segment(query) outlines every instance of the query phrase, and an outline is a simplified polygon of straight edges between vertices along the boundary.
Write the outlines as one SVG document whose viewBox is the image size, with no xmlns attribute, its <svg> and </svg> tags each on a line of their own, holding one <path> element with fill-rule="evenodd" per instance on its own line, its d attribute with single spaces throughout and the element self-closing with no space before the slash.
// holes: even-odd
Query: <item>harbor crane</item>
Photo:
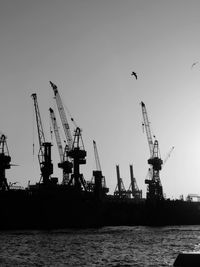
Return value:
<svg viewBox="0 0 200 267">
<path fill-rule="evenodd" d="M 86 183 L 84 179 L 83 174 L 80 173 L 80 165 L 85 164 L 86 164 L 86 156 L 87 154 L 84 148 L 83 139 L 82 140 L 81 130 L 78 126 L 75 131 L 74 138 L 72 145 L 72 149 L 67 152 L 67 156 L 73 161 L 73 172 L 71 175 L 70 181 L 69 181 L 68 185 L 74 185 L 74 186 L 77 190 L 81 190 L 81 189 L 83 185 L 84 190 L 87 191 Z"/>
<path fill-rule="evenodd" d="M 2 191 L 9 190 L 9 185 L 8 185 L 6 177 L 5 172 L 6 169 L 10 169 L 11 167 L 11 163 L 10 165 L 11 158 L 9 154 L 7 143 L 6 139 L 7 139 L 5 135 L 3 134 L 1 134 L 0 141 L 0 190 Z"/>
<path fill-rule="evenodd" d="M 95 141 L 93 139 L 94 157 L 95 155 L 96 170 L 93 171 L 94 183 L 94 190 L 96 194 L 106 193 L 110 190 L 106 187 L 106 183 L 105 176 L 103 176 L 101 167 L 100 162 L 97 146 Z"/>
<path fill-rule="evenodd" d="M 130 173 L 131 183 L 129 189 L 129 190 L 131 193 L 133 198 L 136 199 L 142 199 L 142 190 L 139 190 L 136 180 L 133 173 L 133 165 L 130 165 Z"/>
<path fill-rule="evenodd" d="M 149 122 L 146 108 L 145 103 L 141 102 L 142 111 L 144 123 L 143 124 L 145 128 L 150 152 L 150 157 L 148 160 L 148 164 L 152 165 L 151 166 L 151 172 L 150 170 L 151 175 L 150 179 L 145 179 L 145 183 L 148 185 L 147 190 L 147 199 L 156 199 L 160 200 L 164 198 L 163 193 L 163 189 L 162 187 L 159 173 L 162 168 L 163 161 L 160 157 L 158 140 L 153 141 Z"/>
<path fill-rule="evenodd" d="M 130 192 L 126 190 L 122 179 L 120 175 L 120 172 L 119 165 L 116 165 L 117 180 L 117 184 L 114 192 L 114 195 L 119 197 L 120 198 L 126 198 L 130 197 Z"/>
<path fill-rule="evenodd" d="M 63 148 L 61 140 L 58 126 L 55 114 L 53 109 L 51 108 L 49 108 L 50 116 L 52 124 L 54 131 L 56 141 L 60 158 L 60 162 L 58 163 L 58 167 L 62 169 L 63 171 L 63 179 L 62 183 L 64 184 L 68 184 L 69 180 L 69 174 L 72 173 L 72 169 L 73 165 L 68 159 L 67 152 L 67 145 Z"/>
<path fill-rule="evenodd" d="M 41 173 L 42 183 L 46 185 L 50 183 L 50 177 L 53 172 L 53 165 L 51 159 L 51 148 L 52 144 L 50 142 L 46 142 L 41 118 L 38 104 L 36 92 L 31 95 L 32 96 L 34 103 L 36 118 L 37 127 L 38 133 L 39 147 L 39 151 L 38 156 L 40 167 Z"/>
</svg>

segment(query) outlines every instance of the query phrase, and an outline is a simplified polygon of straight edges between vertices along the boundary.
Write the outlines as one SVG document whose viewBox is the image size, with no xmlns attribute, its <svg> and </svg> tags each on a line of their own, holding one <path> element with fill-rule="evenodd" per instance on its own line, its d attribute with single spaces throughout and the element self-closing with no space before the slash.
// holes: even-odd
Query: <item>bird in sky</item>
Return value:
<svg viewBox="0 0 200 267">
<path fill-rule="evenodd" d="M 196 62 L 194 62 L 191 67 L 192 69 L 196 64 L 200 63 L 198 61 Z"/>
<path fill-rule="evenodd" d="M 137 74 L 135 72 L 131 72 L 133 73 L 130 75 L 135 76 L 136 80 L 137 78 Z"/>
</svg>

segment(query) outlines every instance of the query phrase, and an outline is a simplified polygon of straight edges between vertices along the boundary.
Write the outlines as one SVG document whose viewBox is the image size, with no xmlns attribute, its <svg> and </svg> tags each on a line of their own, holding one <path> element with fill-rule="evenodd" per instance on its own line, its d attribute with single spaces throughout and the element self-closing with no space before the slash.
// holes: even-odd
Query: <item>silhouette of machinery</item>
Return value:
<svg viewBox="0 0 200 267">
<path fill-rule="evenodd" d="M 57 166 L 63 170 L 63 179 L 62 183 L 65 184 L 67 184 L 68 183 L 70 178 L 68 174 L 72 173 L 73 164 L 72 163 L 69 159 L 67 155 L 68 150 L 68 145 L 66 144 L 64 148 L 63 150 L 63 148 L 61 140 L 60 135 L 56 118 L 55 114 L 52 108 L 49 109 L 50 113 L 50 116 L 52 123 L 56 140 L 57 145 L 60 158 L 60 161 Z"/>
<path fill-rule="evenodd" d="M 42 122 L 41 118 L 38 104 L 37 97 L 36 93 L 35 93 L 31 95 L 33 99 L 34 103 L 36 118 L 37 127 L 38 133 L 39 147 L 39 151 L 38 156 L 40 167 L 41 173 L 42 183 L 46 185 L 50 183 L 50 177 L 53 172 L 53 165 L 51 159 L 51 148 L 52 144 L 50 142 L 46 142 L 45 139 Z"/>
<path fill-rule="evenodd" d="M 150 153 L 150 157 L 148 160 L 148 164 L 151 166 L 149 170 L 149 179 L 145 179 L 145 183 L 148 185 L 147 190 L 147 199 L 155 199 L 160 200 L 164 198 L 163 195 L 163 189 L 161 184 L 160 175 L 160 171 L 162 168 L 163 161 L 160 157 L 158 140 L 153 141 L 151 132 L 150 128 L 150 124 L 148 118 L 147 112 L 145 104 L 142 101 L 141 103 L 143 118 L 143 126 L 145 127 Z"/>
<path fill-rule="evenodd" d="M 54 92 L 54 94 L 60 116 L 67 143 L 63 153 L 59 156 L 64 159 L 58 165 L 61 169 L 62 167 L 65 174 L 65 178 L 63 183 L 71 186 L 73 185 L 77 190 L 81 190 L 82 186 L 86 192 L 87 190 L 86 183 L 83 176 L 80 172 L 80 165 L 86 164 L 86 151 L 85 151 L 82 137 L 81 133 L 81 129 L 77 126 L 74 132 L 74 140 L 72 136 L 67 118 L 61 98 L 56 85 L 50 81 L 50 84 Z M 51 111 L 52 120 L 54 124 L 54 129 L 55 135 L 57 132 L 57 145 L 60 150 L 60 141 L 58 137 L 58 128 L 55 124 L 55 114 L 53 114 L 51 108 L 50 113 Z M 74 120 L 71 118 L 72 122 Z M 61 154 L 61 149 L 60 152 Z"/>
</svg>

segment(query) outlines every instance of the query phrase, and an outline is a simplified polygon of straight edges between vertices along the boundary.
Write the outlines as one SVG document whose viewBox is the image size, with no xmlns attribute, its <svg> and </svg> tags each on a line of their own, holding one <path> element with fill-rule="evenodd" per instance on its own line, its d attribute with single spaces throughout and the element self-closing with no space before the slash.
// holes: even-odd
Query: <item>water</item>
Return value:
<svg viewBox="0 0 200 267">
<path fill-rule="evenodd" d="M 186 251 L 191 251 L 200 252 L 200 226 L 184 226 L 166 227 L 154 228 L 137 226 L 139 227 L 107 227 L 99 229 L 75 230 L 35 231 L 16 231 L 0 232 L 0 266 L 64 266 L 85 266 L 89 267 L 98 266 L 137 266 L 141 267 L 150 266 L 154 267 L 159 266 L 172 266 L 175 259 L 179 252 Z"/>
</svg>

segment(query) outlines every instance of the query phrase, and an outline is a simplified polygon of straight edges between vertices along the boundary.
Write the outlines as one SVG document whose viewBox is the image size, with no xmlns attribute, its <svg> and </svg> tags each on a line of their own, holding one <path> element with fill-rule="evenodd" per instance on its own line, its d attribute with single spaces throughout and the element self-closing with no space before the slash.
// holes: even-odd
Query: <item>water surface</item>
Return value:
<svg viewBox="0 0 200 267">
<path fill-rule="evenodd" d="M 200 226 L 186 226 L 164 227 L 155 228 L 149 227 L 139 227 L 107 227 L 99 229 L 73 230 L 74 229 L 47 231 L 14 231 L 0 232 L 0 266 L 79 266 L 136 266 L 140 267 L 147 266 L 172 266 L 175 259 L 179 252 L 186 251 L 193 251 L 200 252 Z"/>
</svg>

